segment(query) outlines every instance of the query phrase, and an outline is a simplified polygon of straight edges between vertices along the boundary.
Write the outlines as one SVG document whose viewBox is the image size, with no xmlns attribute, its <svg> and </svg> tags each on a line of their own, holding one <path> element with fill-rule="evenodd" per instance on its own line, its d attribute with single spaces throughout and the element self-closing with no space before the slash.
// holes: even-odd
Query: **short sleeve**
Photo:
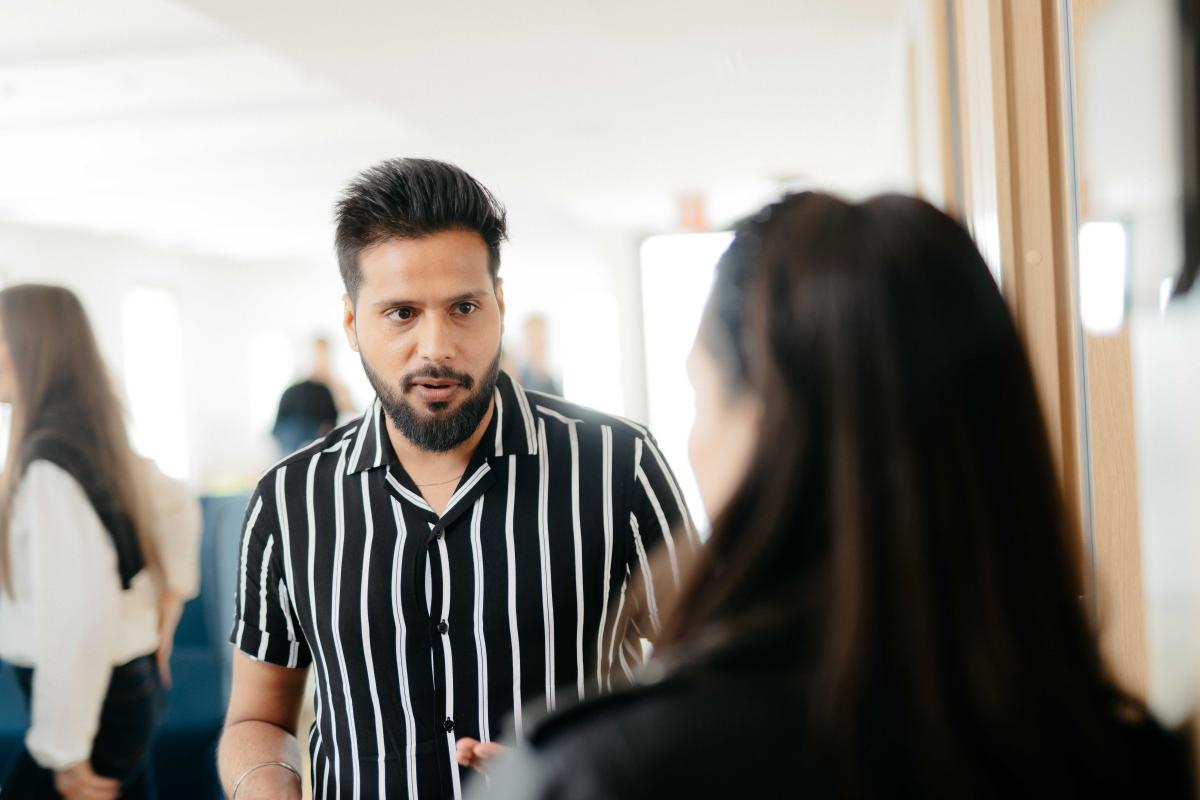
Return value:
<svg viewBox="0 0 1200 800">
<path fill-rule="evenodd" d="M 202 523 L 201 513 L 198 501 L 185 484 L 162 473 L 152 461 L 146 460 L 143 464 L 145 483 L 151 497 L 153 516 L 153 532 L 159 549 L 167 587 L 186 600 L 196 597 L 199 591 L 199 553 Z"/>
<path fill-rule="evenodd" d="M 292 668 L 302 668 L 311 663 L 311 653 L 296 618 L 287 581 L 273 493 L 264 492 L 265 481 L 253 495 L 247 508 L 240 547 L 238 582 L 235 600 L 235 618 L 230 642 L 246 655 L 259 661 Z"/>
</svg>

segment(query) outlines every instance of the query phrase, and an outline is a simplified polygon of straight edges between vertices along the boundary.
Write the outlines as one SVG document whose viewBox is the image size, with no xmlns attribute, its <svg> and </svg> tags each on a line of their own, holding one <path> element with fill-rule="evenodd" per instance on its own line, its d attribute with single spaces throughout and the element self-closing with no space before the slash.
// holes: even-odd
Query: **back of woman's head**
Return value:
<svg viewBox="0 0 1200 800">
<path fill-rule="evenodd" d="M 663 638 L 666 653 L 726 630 L 789 642 L 816 740 L 827 746 L 848 794 L 900 794 L 905 787 L 933 797 L 992 786 L 999 793 L 1033 785 L 1042 766 L 1070 775 L 1077 769 L 1123 780 L 1121 753 L 1098 765 L 1116 747 L 1113 721 L 1121 698 L 1105 677 L 1083 610 L 1075 556 L 1077 536 L 1063 503 L 1027 356 L 1000 293 L 973 242 L 961 226 L 922 200 L 886 195 L 855 205 L 819 193 L 789 196 L 741 225 L 722 262 L 697 343 L 721 363 L 728 384 L 756 396 L 762 407 L 756 449 L 739 489 L 715 520 L 709 543 L 688 578 Z"/>
<path fill-rule="evenodd" d="M 154 573 L 159 572 L 157 555 L 146 534 L 146 505 L 136 484 L 134 456 L 130 448 L 121 404 L 114 390 L 85 310 L 76 295 L 63 287 L 25 283 L 0 290 L 0 325 L 8 353 L 13 378 L 12 417 L 5 471 L 0 480 L 0 587 L 9 588 L 8 542 L 13 502 L 25 467 L 41 453 L 71 450 L 72 460 L 86 476 L 92 495 L 111 497 L 134 522 L 145 561 Z"/>
</svg>

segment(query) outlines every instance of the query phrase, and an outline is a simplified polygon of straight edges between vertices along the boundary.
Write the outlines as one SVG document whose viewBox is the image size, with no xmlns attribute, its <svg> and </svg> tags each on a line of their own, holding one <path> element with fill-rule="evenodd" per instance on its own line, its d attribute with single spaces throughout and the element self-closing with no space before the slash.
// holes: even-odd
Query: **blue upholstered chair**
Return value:
<svg viewBox="0 0 1200 800">
<path fill-rule="evenodd" d="M 162 798 L 195 799 L 221 797 L 215 766 L 215 751 L 228 696 L 232 653 L 227 641 L 233 618 L 233 605 L 237 579 L 241 526 L 248 497 L 241 495 L 202 498 L 201 593 L 187 604 L 176 633 L 172 664 L 173 686 L 170 693 L 168 711 L 155 748 L 156 781 Z"/>
</svg>

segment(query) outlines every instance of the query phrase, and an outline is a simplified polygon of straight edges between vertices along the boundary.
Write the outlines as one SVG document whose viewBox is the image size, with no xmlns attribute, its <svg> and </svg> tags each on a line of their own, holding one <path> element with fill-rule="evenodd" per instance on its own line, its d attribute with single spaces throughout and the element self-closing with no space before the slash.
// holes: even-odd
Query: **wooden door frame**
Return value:
<svg viewBox="0 0 1200 800">
<path fill-rule="evenodd" d="M 958 94 L 949 105 L 956 110 L 957 137 L 947 143 L 962 172 L 961 213 L 994 270 L 1028 348 L 1068 508 L 1080 522 L 1087 599 L 1112 673 L 1125 688 L 1144 698 L 1148 680 L 1130 354 L 1128 335 L 1099 339 L 1082 335 L 1077 306 L 1077 198 L 1073 28 L 1098 0 L 931 0 L 948 23 L 947 62 Z"/>
</svg>

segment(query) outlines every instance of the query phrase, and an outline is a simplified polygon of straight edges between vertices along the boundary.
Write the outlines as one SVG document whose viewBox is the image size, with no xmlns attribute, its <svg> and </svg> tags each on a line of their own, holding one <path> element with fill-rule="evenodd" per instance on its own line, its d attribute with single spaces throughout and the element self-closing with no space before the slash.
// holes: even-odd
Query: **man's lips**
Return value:
<svg viewBox="0 0 1200 800">
<path fill-rule="evenodd" d="M 446 379 L 419 379 L 412 382 L 412 390 L 420 397 L 428 402 L 443 402 L 451 398 L 460 385 L 458 382 Z"/>
</svg>

